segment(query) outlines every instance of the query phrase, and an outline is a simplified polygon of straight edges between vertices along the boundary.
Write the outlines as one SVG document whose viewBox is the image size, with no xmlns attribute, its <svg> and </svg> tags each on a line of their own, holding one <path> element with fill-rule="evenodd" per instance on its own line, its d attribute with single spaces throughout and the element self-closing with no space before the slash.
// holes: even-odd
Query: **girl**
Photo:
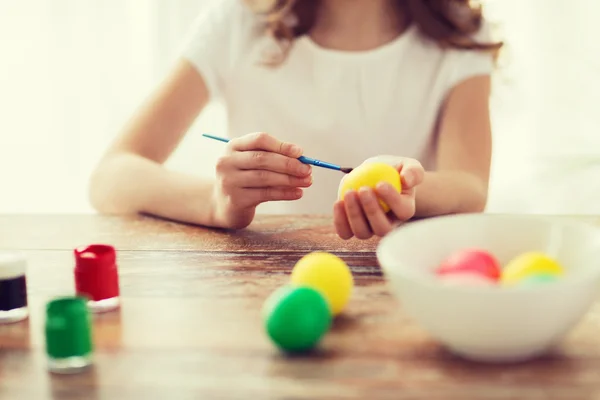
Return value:
<svg viewBox="0 0 600 400">
<path fill-rule="evenodd" d="M 490 42 L 480 11 L 465 0 L 220 0 L 200 17 L 185 45 L 178 65 L 107 151 L 92 177 L 90 195 L 92 204 L 102 213 L 143 212 L 176 220 L 214 227 L 240 229 L 250 225 L 260 204 L 263 212 L 308 213 L 329 213 L 332 207 L 337 234 L 344 239 L 384 236 L 398 223 L 411 218 L 480 211 L 485 208 L 491 152 L 491 138 L 488 105 L 493 54 L 501 45 Z M 216 179 L 206 179 L 167 170 L 162 166 L 205 105 L 212 99 L 222 99 L 227 109 L 230 142 L 216 166 Z M 302 154 L 352 167 L 375 158 L 395 165 L 402 175 L 403 193 L 399 195 L 388 185 L 348 193 L 342 201 L 336 201 L 341 173 L 307 166 L 296 160 Z M 385 215 L 378 205 L 377 195 L 390 205 L 391 211 Z"/>
</svg>

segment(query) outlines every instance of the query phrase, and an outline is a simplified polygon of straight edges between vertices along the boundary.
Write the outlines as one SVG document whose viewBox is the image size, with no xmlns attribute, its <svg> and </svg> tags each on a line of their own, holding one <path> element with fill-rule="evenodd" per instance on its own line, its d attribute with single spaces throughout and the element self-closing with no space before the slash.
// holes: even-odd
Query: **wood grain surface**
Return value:
<svg viewBox="0 0 600 400">
<path fill-rule="evenodd" d="M 246 252 L 266 251 L 270 252 L 285 251 L 338 250 L 344 252 L 369 252 L 373 250 L 378 240 L 374 239 L 365 243 L 358 241 L 344 241 L 338 238 L 332 228 L 332 218 L 325 216 L 263 216 L 256 219 L 250 229 L 232 232 L 220 230 L 207 230 L 189 225 L 147 217 L 112 217 L 93 215 L 0 215 L 0 249 L 5 248 L 11 249 L 60 250 L 71 249 L 85 243 L 107 242 L 122 250 L 155 250 Z"/>
<path fill-rule="evenodd" d="M 404 311 L 390 293 L 373 252 L 377 242 L 341 241 L 334 236 L 329 218 L 314 216 L 261 217 L 246 232 L 218 232 L 145 217 L 55 216 L 0 216 L 0 248 L 22 250 L 29 259 L 28 283 L 31 318 L 23 323 L 0 326 L 0 399 L 404 399 L 600 399 L 600 301 L 552 355 L 527 363 L 500 366 L 475 364 L 454 357 L 430 338 Z M 266 338 L 260 316 L 262 303 L 273 290 L 287 282 L 293 264 L 308 251 L 325 249 L 339 253 L 351 267 L 357 286 L 346 312 L 335 323 L 317 351 L 307 356 L 286 357 L 278 352 Z M 74 376 L 58 376 L 47 373 L 43 331 L 45 303 L 53 297 L 73 293 L 73 247 L 94 242 L 111 243 L 117 247 L 123 305 L 120 311 L 94 317 L 95 367 Z M 600 222 L 598 218 L 587 218 L 592 223 Z"/>
</svg>

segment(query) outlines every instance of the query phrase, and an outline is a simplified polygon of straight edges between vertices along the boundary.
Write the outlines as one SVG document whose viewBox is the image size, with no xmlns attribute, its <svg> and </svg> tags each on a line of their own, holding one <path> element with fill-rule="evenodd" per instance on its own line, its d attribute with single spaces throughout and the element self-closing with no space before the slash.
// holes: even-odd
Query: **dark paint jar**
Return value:
<svg viewBox="0 0 600 400">
<path fill-rule="evenodd" d="M 13 253 L 0 253 L 0 324 L 4 324 L 18 322 L 27 319 L 29 314 L 28 309 L 27 293 L 26 272 L 27 262 L 24 256 Z"/>
</svg>

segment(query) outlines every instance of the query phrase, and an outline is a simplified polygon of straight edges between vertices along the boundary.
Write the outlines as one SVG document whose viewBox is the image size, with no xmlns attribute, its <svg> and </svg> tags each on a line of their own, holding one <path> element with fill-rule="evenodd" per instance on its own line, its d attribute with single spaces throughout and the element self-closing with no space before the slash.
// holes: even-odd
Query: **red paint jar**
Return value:
<svg viewBox="0 0 600 400">
<path fill-rule="evenodd" d="M 74 271 L 76 294 L 87 298 L 90 311 L 95 312 L 104 312 L 119 308 L 119 285 L 118 272 L 116 260 L 116 252 L 113 246 L 98 244 L 94 244 L 85 247 L 81 247 L 74 250 L 75 258 L 75 267 Z"/>
</svg>

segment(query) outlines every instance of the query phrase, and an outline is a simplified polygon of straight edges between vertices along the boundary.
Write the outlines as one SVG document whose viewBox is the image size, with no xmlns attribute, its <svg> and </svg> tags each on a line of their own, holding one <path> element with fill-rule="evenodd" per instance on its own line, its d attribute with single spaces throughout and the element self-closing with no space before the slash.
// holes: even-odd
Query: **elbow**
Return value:
<svg viewBox="0 0 600 400">
<path fill-rule="evenodd" d="M 88 200 L 93 209 L 99 213 L 104 214 L 111 214 L 113 210 L 112 209 L 110 197 L 110 190 L 107 186 L 106 182 L 110 180 L 106 170 L 105 161 L 101 162 L 91 174 L 88 184 L 88 193 L 87 191 Z"/>
<path fill-rule="evenodd" d="M 473 174 L 463 174 L 460 175 L 460 180 L 461 184 L 457 186 L 455 190 L 458 190 L 457 196 L 455 197 L 457 201 L 454 205 L 451 213 L 463 214 L 466 213 L 482 213 L 486 210 L 488 202 L 488 182 L 480 177 Z"/>
<path fill-rule="evenodd" d="M 119 168 L 120 163 L 118 154 L 107 157 L 101 161 L 91 174 L 88 183 L 87 197 L 90 204 L 94 210 L 101 214 L 120 214 L 129 212 L 124 207 L 123 203 L 119 198 Z"/>
<path fill-rule="evenodd" d="M 486 209 L 488 201 L 488 183 L 479 179 L 472 192 L 471 198 L 470 205 L 468 212 L 475 213 L 483 213 Z"/>
<path fill-rule="evenodd" d="M 487 193 L 483 193 L 475 196 L 474 202 L 472 208 L 472 212 L 475 213 L 482 213 L 486 210 L 487 204 Z"/>
</svg>

